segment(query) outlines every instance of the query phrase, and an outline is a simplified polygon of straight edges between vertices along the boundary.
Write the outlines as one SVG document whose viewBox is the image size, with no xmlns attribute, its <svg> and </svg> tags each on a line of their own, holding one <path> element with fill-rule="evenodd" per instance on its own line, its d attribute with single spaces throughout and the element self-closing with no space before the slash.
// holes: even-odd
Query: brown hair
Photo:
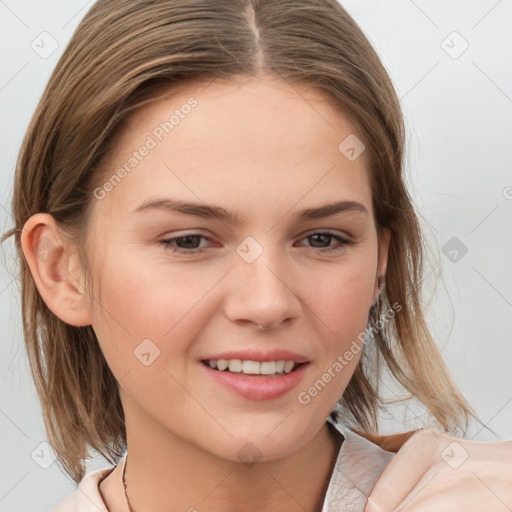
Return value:
<svg viewBox="0 0 512 512">
<path fill-rule="evenodd" d="M 18 158 L 12 206 L 16 226 L 4 235 L 2 241 L 14 234 L 20 264 L 23 328 L 32 373 L 41 402 L 48 439 L 64 468 L 77 483 L 85 474 L 84 462 L 91 447 L 114 464 L 127 445 L 124 418 L 117 382 L 104 359 L 92 326 L 77 327 L 64 323 L 51 312 L 39 294 L 19 244 L 22 228 L 29 217 L 38 212 L 49 212 L 77 245 L 84 266 L 87 270 L 86 235 L 93 188 L 102 182 L 102 165 L 111 153 L 123 121 L 131 112 L 153 98 L 162 87 L 211 78 L 229 79 L 238 75 L 257 76 L 263 71 L 290 81 L 305 80 L 324 91 L 345 112 L 361 133 L 368 156 L 375 219 L 379 237 L 386 226 L 392 231 L 384 290 L 369 316 L 374 342 L 365 345 L 360 361 L 340 401 L 348 422 L 365 431 L 377 431 L 377 413 L 383 402 L 377 388 L 379 368 L 387 367 L 396 380 L 413 396 L 422 402 L 446 431 L 467 421 L 469 415 L 476 416 L 456 387 L 429 332 L 421 307 L 421 286 L 423 274 L 423 239 L 418 220 L 403 181 L 404 127 L 399 101 L 386 71 L 365 35 L 336 0 L 99 0 L 80 23 L 53 72 L 26 133 Z M 402 309 L 383 328 L 375 328 L 381 313 L 392 304 L 400 304 Z"/>
</svg>

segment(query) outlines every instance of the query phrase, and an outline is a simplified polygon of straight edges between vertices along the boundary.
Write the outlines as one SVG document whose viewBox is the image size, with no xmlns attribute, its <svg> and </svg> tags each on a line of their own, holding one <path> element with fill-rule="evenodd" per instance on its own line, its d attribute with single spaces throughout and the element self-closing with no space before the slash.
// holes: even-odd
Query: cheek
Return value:
<svg viewBox="0 0 512 512">
<path fill-rule="evenodd" d="M 129 258 L 126 254 L 121 260 L 112 254 L 105 257 L 97 274 L 100 285 L 95 286 L 102 291 L 94 302 L 95 320 L 94 328 L 107 360 L 112 361 L 113 373 L 126 371 L 126 365 L 133 365 L 133 357 L 143 342 L 156 353 L 160 352 L 158 363 L 171 359 L 176 360 L 178 355 L 184 355 L 191 345 L 190 340 L 194 338 L 194 332 L 202 328 L 201 319 L 205 317 L 202 308 L 207 302 L 201 300 L 219 279 L 210 273 L 204 276 L 199 272 L 183 271 L 183 265 L 154 264 L 150 269 L 148 262 L 138 258 L 136 253 Z M 144 341 L 149 339 L 156 347 Z"/>
<path fill-rule="evenodd" d="M 373 291 L 374 279 L 368 269 L 371 268 L 371 261 L 361 262 L 356 265 L 348 265 L 335 273 L 330 273 L 328 277 L 316 281 L 318 285 L 315 292 L 309 295 L 314 305 L 310 307 L 320 320 L 316 323 L 319 327 L 318 333 L 317 360 L 311 368 L 311 374 L 299 391 L 297 396 L 298 402 L 304 406 L 317 408 L 327 415 L 342 395 L 354 373 L 361 356 L 368 322 L 369 307 Z"/>
<path fill-rule="evenodd" d="M 166 331 L 172 325 L 174 312 L 169 309 L 166 316 L 162 317 L 162 302 L 159 288 L 146 277 L 143 267 L 137 261 L 127 258 L 119 259 L 108 254 L 103 260 L 101 267 L 97 269 L 97 276 L 95 300 L 93 305 L 95 322 L 93 326 L 107 360 L 115 375 L 121 374 L 134 363 L 134 352 L 145 339 L 152 340 L 156 346 L 161 347 L 159 339 L 165 323 Z"/>
<path fill-rule="evenodd" d="M 337 271 L 327 271 L 323 277 L 318 275 L 315 276 L 314 283 L 308 280 L 308 285 L 311 291 L 307 294 L 311 309 L 320 319 L 331 339 L 339 345 L 351 337 L 357 334 L 366 327 L 374 289 L 374 277 L 371 269 L 374 262 L 361 258 L 354 264 L 341 265 Z"/>
</svg>

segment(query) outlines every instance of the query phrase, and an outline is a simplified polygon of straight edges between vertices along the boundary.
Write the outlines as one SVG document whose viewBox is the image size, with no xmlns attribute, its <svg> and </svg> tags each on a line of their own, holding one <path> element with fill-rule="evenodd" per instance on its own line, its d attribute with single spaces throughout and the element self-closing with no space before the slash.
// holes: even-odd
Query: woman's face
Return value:
<svg viewBox="0 0 512 512">
<path fill-rule="evenodd" d="M 361 340 L 376 293 L 376 276 L 385 269 L 387 243 L 383 243 L 379 268 L 378 245 L 364 149 L 354 137 L 355 128 L 342 113 L 327 102 L 327 97 L 313 88 L 271 78 L 245 79 L 234 82 L 197 83 L 180 89 L 133 114 L 122 134 L 115 156 L 92 200 L 88 249 L 95 281 L 92 324 L 109 365 L 118 381 L 128 428 L 150 440 L 155 431 L 233 461 L 256 455 L 266 461 L 286 456 L 312 440 L 344 391 L 359 361 Z M 347 201 L 359 204 L 350 208 L 326 209 L 326 205 Z"/>
</svg>

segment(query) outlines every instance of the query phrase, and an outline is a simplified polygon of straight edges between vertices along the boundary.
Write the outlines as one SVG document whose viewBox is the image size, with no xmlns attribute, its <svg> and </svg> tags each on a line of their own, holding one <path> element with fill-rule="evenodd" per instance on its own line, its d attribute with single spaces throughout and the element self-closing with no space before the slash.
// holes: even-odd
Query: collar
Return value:
<svg viewBox="0 0 512 512">
<path fill-rule="evenodd" d="M 396 453 L 384 450 L 367 439 L 354 432 L 341 423 L 334 420 L 330 416 L 326 419 L 344 439 L 339 451 L 329 482 L 321 512 L 363 512 L 368 496 L 382 473 Z"/>
</svg>

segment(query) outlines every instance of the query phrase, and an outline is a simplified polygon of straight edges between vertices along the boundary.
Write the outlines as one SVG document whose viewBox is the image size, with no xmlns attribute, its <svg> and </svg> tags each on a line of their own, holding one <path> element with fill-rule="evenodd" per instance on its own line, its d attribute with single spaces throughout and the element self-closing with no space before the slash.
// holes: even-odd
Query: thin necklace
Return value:
<svg viewBox="0 0 512 512">
<path fill-rule="evenodd" d="M 125 458 L 125 463 L 122 476 L 122 480 L 124 488 L 124 491 L 126 499 L 127 504 L 130 511 L 130 512 L 134 512 L 131 506 L 128 496 L 127 490 L 127 486 L 125 476 L 127 461 L 127 455 Z"/>
</svg>

